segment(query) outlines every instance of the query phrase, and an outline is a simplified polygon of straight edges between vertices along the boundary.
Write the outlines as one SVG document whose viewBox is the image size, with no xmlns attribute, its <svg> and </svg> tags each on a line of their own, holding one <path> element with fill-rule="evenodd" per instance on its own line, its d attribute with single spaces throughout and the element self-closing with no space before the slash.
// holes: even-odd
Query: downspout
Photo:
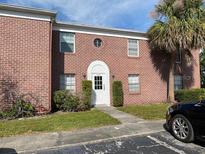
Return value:
<svg viewBox="0 0 205 154">
<path fill-rule="evenodd" d="M 49 34 L 49 106 L 48 113 L 51 112 L 52 108 L 52 97 L 51 99 L 52 95 L 51 92 L 52 94 L 52 88 L 51 83 L 52 85 L 51 81 L 52 83 L 52 29 L 53 21 L 52 17 L 49 25 L 50 36 Z"/>
</svg>

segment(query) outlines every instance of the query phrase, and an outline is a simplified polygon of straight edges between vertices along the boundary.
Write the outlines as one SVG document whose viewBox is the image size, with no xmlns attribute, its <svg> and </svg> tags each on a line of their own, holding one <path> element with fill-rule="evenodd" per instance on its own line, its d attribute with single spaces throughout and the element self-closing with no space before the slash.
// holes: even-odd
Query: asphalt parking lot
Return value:
<svg viewBox="0 0 205 154">
<path fill-rule="evenodd" d="M 106 141 L 92 144 L 88 144 L 75 146 L 64 147 L 56 149 L 50 149 L 42 151 L 35 152 L 35 153 L 40 154 L 94 154 L 92 153 L 99 154 L 132 154 L 165 154 L 205 154 L 205 142 L 201 141 L 197 141 L 196 143 L 192 143 L 186 144 L 181 142 L 177 140 L 173 137 L 167 132 L 162 132 L 158 133 L 140 136 L 135 136 Z"/>
</svg>

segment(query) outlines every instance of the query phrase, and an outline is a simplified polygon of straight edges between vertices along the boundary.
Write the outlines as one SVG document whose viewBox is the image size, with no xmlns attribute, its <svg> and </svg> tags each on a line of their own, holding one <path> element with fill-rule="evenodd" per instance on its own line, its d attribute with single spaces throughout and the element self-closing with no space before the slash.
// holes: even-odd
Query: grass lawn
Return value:
<svg viewBox="0 0 205 154">
<path fill-rule="evenodd" d="M 38 118 L 27 119 L 21 120 L 1 121 L 0 122 L 0 137 L 10 136 L 13 135 L 26 134 L 34 132 L 42 132 L 63 131 L 68 131 L 80 129 L 85 128 L 90 128 L 103 126 L 108 125 L 113 125 L 121 123 L 117 120 L 102 112 L 98 110 L 94 109 L 95 110 L 85 112 L 73 113 L 57 113 L 50 115 L 45 116 Z"/>
<path fill-rule="evenodd" d="M 122 107 L 117 108 L 121 111 L 132 114 L 133 115 L 134 115 L 147 120 L 155 120 L 164 119 L 165 117 L 166 111 L 168 107 L 171 104 L 160 103 L 162 104 L 156 104 L 140 105 L 133 105 Z"/>
</svg>

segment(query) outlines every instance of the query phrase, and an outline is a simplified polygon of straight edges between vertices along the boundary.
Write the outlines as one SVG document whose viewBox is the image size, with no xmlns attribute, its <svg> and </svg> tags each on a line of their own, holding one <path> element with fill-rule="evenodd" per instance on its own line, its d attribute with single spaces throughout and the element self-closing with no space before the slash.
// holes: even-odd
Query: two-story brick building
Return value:
<svg viewBox="0 0 205 154">
<path fill-rule="evenodd" d="M 93 94 L 92 103 L 95 105 L 112 105 L 112 83 L 115 79 L 123 82 L 124 104 L 150 103 L 166 101 L 167 97 L 167 64 L 162 54 L 158 52 L 154 53 L 150 51 L 146 33 L 128 30 L 98 27 L 68 23 L 57 22 L 55 19 L 56 14 L 55 12 L 15 6 L 0 5 L 0 74 L 7 74 L 17 79 L 20 86 L 20 91 L 32 93 L 38 97 L 45 112 L 50 111 L 51 107 L 52 94 L 55 90 L 64 89 L 79 93 L 81 90 L 81 81 L 87 79 L 92 81 L 93 85 Z M 193 51 L 193 61 L 188 63 L 185 60 L 184 55 L 178 54 L 176 65 L 175 88 L 200 88 L 199 51 Z M 1 103 L 2 108 L 5 104 Z"/>
</svg>

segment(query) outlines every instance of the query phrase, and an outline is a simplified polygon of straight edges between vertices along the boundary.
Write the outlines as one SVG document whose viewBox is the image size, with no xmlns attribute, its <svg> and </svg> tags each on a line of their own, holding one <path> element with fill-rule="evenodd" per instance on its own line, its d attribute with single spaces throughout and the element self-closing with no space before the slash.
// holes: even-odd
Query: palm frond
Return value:
<svg viewBox="0 0 205 154">
<path fill-rule="evenodd" d="M 176 52 L 177 49 L 180 48 L 184 50 L 189 50 L 201 48 L 205 46 L 205 11 L 204 6 L 202 0 L 182 0 L 180 1 L 184 3 L 181 3 L 180 9 L 175 9 L 179 7 L 177 3 L 176 5 L 176 0 L 163 0 L 164 1 L 161 3 L 156 7 L 156 11 L 160 14 L 160 18 L 159 19 L 155 21 L 154 25 L 148 30 L 148 34 L 150 42 L 151 47 L 155 48 L 164 49 L 165 51 L 172 52 Z"/>
</svg>

